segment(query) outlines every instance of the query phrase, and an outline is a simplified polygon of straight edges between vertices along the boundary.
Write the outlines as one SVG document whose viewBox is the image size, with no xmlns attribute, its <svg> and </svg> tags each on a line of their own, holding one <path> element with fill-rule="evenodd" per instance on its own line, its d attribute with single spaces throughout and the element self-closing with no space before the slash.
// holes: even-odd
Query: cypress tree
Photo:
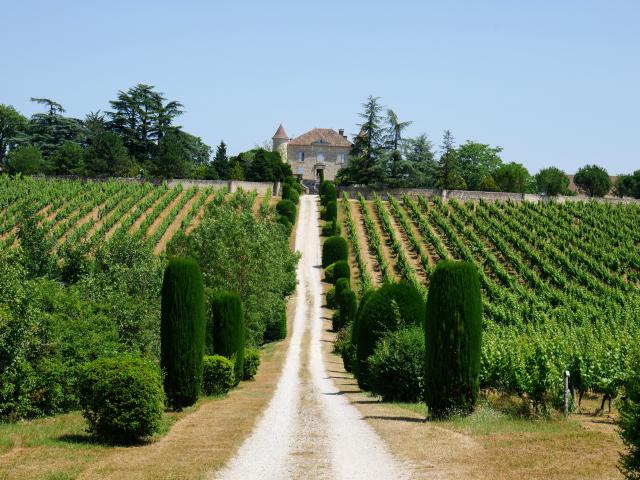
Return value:
<svg viewBox="0 0 640 480">
<path fill-rule="evenodd" d="M 203 284 L 200 268 L 194 259 L 183 257 L 176 257 L 171 259 L 165 271 L 162 289 L 161 312 L 161 366 L 165 372 L 164 385 L 169 404 L 176 410 L 191 405 L 198 399 L 202 378 L 202 363 L 204 352 L 205 318 Z"/>
<path fill-rule="evenodd" d="M 235 364 L 235 378 L 237 383 L 242 378 L 244 365 L 245 332 L 244 323 L 243 309 L 240 297 L 236 292 L 221 291 L 215 292 L 211 295 L 211 323 L 209 328 L 213 330 L 213 352 L 218 355 L 221 355 L 234 360 Z"/>
<path fill-rule="evenodd" d="M 425 398 L 431 415 L 439 417 L 454 413 L 468 413 L 472 410 L 478 396 L 481 347 L 482 317 L 482 308 L 479 277 L 476 267 L 472 263 L 464 262 L 445 261 L 438 264 L 430 283 L 426 311 L 425 336 L 426 345 Z"/>
</svg>

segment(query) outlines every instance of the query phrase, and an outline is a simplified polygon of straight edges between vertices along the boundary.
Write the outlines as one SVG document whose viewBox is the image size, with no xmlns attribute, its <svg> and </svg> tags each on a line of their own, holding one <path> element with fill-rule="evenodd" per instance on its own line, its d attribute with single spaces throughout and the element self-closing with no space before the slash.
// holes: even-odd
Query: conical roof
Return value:
<svg viewBox="0 0 640 480">
<path fill-rule="evenodd" d="M 287 134 L 284 129 L 282 124 L 280 124 L 279 127 L 276 132 L 272 138 L 275 139 L 281 139 L 288 140 L 289 138 Z"/>
</svg>

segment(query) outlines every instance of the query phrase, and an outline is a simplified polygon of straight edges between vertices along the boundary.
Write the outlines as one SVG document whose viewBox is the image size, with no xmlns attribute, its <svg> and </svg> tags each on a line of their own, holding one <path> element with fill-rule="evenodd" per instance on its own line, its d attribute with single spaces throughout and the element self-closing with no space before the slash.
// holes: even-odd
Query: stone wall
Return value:
<svg viewBox="0 0 640 480">
<path fill-rule="evenodd" d="M 274 196 L 279 196 L 281 192 L 281 187 L 280 182 L 256 182 L 233 180 L 205 180 L 183 179 L 174 179 L 167 182 L 170 188 L 179 184 L 186 188 L 194 187 L 202 188 L 211 187 L 216 190 L 227 187 L 230 193 L 233 193 L 240 188 L 246 191 L 255 191 L 259 194 L 264 195 L 269 189 Z"/>
<path fill-rule="evenodd" d="M 389 194 L 397 198 L 403 195 L 415 196 L 440 197 L 445 201 L 449 199 L 456 199 L 460 201 L 504 201 L 508 200 L 517 201 L 528 201 L 533 203 L 554 201 L 560 203 L 582 201 L 595 201 L 605 203 L 640 204 L 640 199 L 611 197 L 597 198 L 593 198 L 583 195 L 550 197 L 542 195 L 532 194 L 523 194 L 503 192 L 489 192 L 409 188 L 399 188 L 382 190 L 378 190 L 367 187 L 338 187 L 338 195 L 342 196 L 343 192 L 346 192 L 349 198 L 356 199 L 360 193 L 368 200 L 372 200 L 376 192 L 382 199 L 386 200 Z"/>
</svg>

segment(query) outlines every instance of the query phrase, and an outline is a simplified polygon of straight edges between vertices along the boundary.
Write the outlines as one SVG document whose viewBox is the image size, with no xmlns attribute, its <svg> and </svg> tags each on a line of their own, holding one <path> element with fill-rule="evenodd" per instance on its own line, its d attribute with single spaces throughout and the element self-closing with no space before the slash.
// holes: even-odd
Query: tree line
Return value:
<svg viewBox="0 0 640 480">
<path fill-rule="evenodd" d="M 404 137 L 404 133 L 412 121 L 400 121 L 394 110 L 383 106 L 379 97 L 369 96 L 359 113 L 362 123 L 358 124 L 359 132 L 354 138 L 350 156 L 350 163 L 338 173 L 336 181 L 343 185 L 366 185 L 390 188 L 401 187 L 416 187 L 461 190 L 494 191 L 521 193 L 539 193 L 553 196 L 574 194 L 569 189 L 570 180 L 566 173 L 557 167 L 548 167 L 533 175 L 521 164 L 514 162 L 504 163 L 500 155 L 503 148 L 469 140 L 457 146 L 451 130 L 445 130 L 438 152 L 425 133 L 413 138 Z M 574 183 L 580 191 L 590 196 L 603 196 L 609 193 L 613 186 L 608 172 L 598 165 L 587 165 L 578 171 L 574 177 Z M 632 175 L 620 175 L 613 192 L 618 195 L 640 198 L 640 169 Z"/>
<path fill-rule="evenodd" d="M 126 176 L 145 175 L 157 178 L 229 179 L 263 181 L 281 180 L 290 175 L 290 168 L 283 163 L 278 153 L 256 148 L 229 158 L 226 144 L 222 140 L 215 151 L 200 138 L 187 132 L 175 122 L 184 112 L 184 105 L 177 100 L 169 100 L 152 85 L 139 84 L 124 91 L 119 91 L 116 99 L 110 101 L 110 111 L 89 113 L 82 119 L 66 116 L 64 106 L 50 98 L 31 98 L 32 101 L 43 106 L 44 110 L 27 118 L 10 105 L 0 105 L 0 169 L 9 173 L 87 176 Z"/>
</svg>

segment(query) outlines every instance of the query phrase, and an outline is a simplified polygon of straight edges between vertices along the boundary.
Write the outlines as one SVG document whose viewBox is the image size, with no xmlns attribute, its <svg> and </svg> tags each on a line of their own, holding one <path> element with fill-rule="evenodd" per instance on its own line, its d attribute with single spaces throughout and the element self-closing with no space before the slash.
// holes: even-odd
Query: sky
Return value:
<svg viewBox="0 0 640 480">
<path fill-rule="evenodd" d="M 213 147 L 223 139 L 233 154 L 270 140 L 281 122 L 292 138 L 315 127 L 341 129 L 351 135 L 357 132 L 361 105 L 369 95 L 377 96 L 403 120 L 412 120 L 407 136 L 426 133 L 436 146 L 440 144 L 443 130 L 450 129 L 458 143 L 471 140 L 503 147 L 502 160 L 522 163 L 533 173 L 546 166 L 558 166 L 570 174 L 585 164 L 599 163 L 613 175 L 640 169 L 640 1 L 541 0 L 507 1 L 277 1 L 71 1 L 0 0 L 0 103 L 10 104 L 27 116 L 43 109 L 28 98 L 45 96 L 60 102 L 71 116 L 82 118 L 89 112 L 105 111 L 118 92 L 139 83 L 152 84 L 169 99 L 183 102 L 186 111 L 178 123 Z"/>
</svg>

